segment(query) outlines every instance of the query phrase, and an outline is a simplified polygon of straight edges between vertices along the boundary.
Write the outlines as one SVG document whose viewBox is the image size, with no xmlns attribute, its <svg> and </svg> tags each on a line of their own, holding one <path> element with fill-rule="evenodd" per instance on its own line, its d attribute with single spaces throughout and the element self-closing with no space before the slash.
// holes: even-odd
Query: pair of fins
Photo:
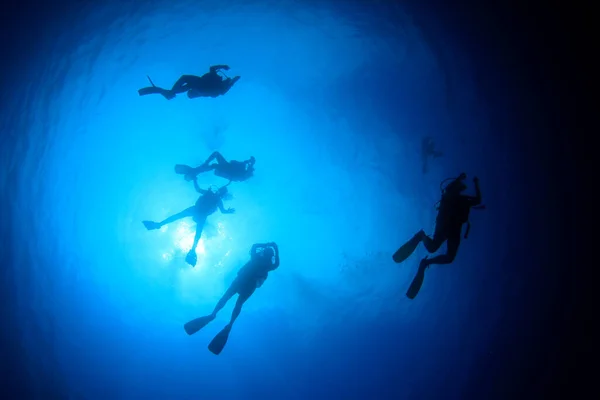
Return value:
<svg viewBox="0 0 600 400">
<path fill-rule="evenodd" d="M 187 263 L 193 267 L 195 267 L 195 266 L 197 262 L 197 254 L 195 250 L 190 250 L 187 254 L 185 260 Z"/>
<path fill-rule="evenodd" d="M 400 263 L 406 260 L 416 249 L 416 248 L 421 241 L 420 239 L 420 235 L 419 233 L 414 236 L 397 250 L 393 255 L 393 259 L 396 263 Z M 427 258 L 426 256 L 420 263 L 418 271 L 406 293 L 407 297 L 412 300 L 417 296 L 422 286 L 424 279 L 424 275 L 426 267 L 423 266 L 424 262 Z"/>
<path fill-rule="evenodd" d="M 207 164 L 203 164 L 202 166 L 195 168 L 188 165 L 180 164 L 176 164 L 174 168 L 176 174 L 180 175 L 184 175 L 184 179 L 187 181 L 191 181 L 195 179 L 196 176 L 200 173 L 205 172 L 211 169 Z"/>
<path fill-rule="evenodd" d="M 155 85 L 149 76 L 147 76 L 147 77 L 150 82 L 152 86 L 143 88 L 138 90 L 138 92 L 139 96 L 143 96 L 153 94 L 160 94 L 168 100 L 170 100 L 176 97 L 176 94 L 170 90 L 165 89 L 159 87 Z"/>
<path fill-rule="evenodd" d="M 190 166 L 181 164 L 176 164 L 174 168 L 176 174 L 185 175 L 187 175 L 193 173 L 194 168 Z"/>
<path fill-rule="evenodd" d="M 209 351 L 216 355 L 220 354 L 225 346 L 228 340 L 231 329 L 231 325 L 228 324 L 215 336 L 208 346 Z M 197 332 L 204 327 L 216 318 L 211 315 L 203 316 L 204 317 L 197 318 L 188 322 L 184 325 L 184 329 L 189 336 Z"/>
</svg>

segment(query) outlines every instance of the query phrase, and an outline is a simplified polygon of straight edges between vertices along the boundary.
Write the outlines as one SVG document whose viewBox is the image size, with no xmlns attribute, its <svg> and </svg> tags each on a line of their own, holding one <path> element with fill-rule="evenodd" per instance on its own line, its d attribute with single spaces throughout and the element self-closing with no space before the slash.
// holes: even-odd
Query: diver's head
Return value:
<svg viewBox="0 0 600 400">
<path fill-rule="evenodd" d="M 467 187 L 463 181 L 467 178 L 465 173 L 461 173 L 459 177 L 455 179 L 445 187 L 443 191 L 445 196 L 453 196 L 458 195 L 462 192 L 467 189 Z"/>
<path fill-rule="evenodd" d="M 226 186 L 223 186 L 217 190 L 217 194 L 222 198 L 226 196 L 228 194 L 228 190 Z"/>
<path fill-rule="evenodd" d="M 250 166 L 254 166 L 255 162 L 256 161 L 254 156 L 251 156 L 248 161 L 248 163 Z"/>
</svg>

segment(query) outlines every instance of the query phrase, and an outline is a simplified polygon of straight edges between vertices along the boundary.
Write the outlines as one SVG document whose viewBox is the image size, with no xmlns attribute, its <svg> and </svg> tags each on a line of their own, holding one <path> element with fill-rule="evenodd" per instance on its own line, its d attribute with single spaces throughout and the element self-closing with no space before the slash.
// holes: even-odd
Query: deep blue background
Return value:
<svg viewBox="0 0 600 400">
<path fill-rule="evenodd" d="M 583 389 L 586 375 L 580 371 L 590 334 L 585 324 L 591 319 L 587 274 L 575 248 L 588 236 L 574 224 L 589 202 L 574 193 L 587 185 L 578 170 L 590 159 L 579 147 L 586 131 L 585 100 L 578 91 L 588 68 L 579 51 L 584 46 L 582 12 L 520 5 L 408 3 L 297 3 L 306 10 L 307 32 L 313 21 L 324 34 L 280 33 L 284 26 L 275 17 L 264 22 L 273 44 L 292 39 L 295 47 L 281 45 L 275 54 L 258 43 L 236 44 L 237 25 L 207 40 L 225 43 L 221 61 L 205 57 L 174 57 L 164 48 L 149 52 L 128 63 L 99 55 L 99 71 L 82 70 L 94 63 L 73 57 L 72 49 L 103 42 L 95 37 L 120 8 L 135 17 L 162 7 L 127 2 L 96 18 L 93 2 L 45 4 L 30 2 L 2 6 L 2 250 L 2 392 L 17 397 L 55 398 L 105 396 L 240 398 L 245 392 L 256 398 L 524 398 Z M 223 273 L 198 268 L 195 276 L 177 259 L 166 268 L 149 253 L 164 240 L 141 231 L 140 219 L 184 207 L 194 196 L 169 170 L 174 162 L 193 162 L 195 145 L 200 159 L 215 147 L 243 159 L 250 150 L 265 167 L 261 176 L 231 192 L 239 215 L 214 219 L 227 233 L 213 239 L 211 257 L 225 265 Z M 387 261 L 395 245 L 421 225 L 430 230 L 438 180 L 465 170 L 481 177 L 488 212 L 475 216 L 472 237 L 464 243 L 455 266 L 433 272 L 413 305 L 402 295 L 414 271 L 414 263 L 398 268 Z M 204 349 L 211 336 L 184 338 L 179 324 L 210 309 L 253 241 L 274 240 L 284 243 L 282 270 L 273 275 L 248 309 L 226 351 L 217 360 Z M 178 74 L 223 61 L 240 70 L 244 80 L 218 103 L 138 99 L 135 93 L 147 73 L 164 83 Z M 311 188 L 326 195 L 282 201 L 275 187 L 291 182 L 276 169 L 283 156 L 291 164 L 321 160 L 320 168 L 297 169 L 292 192 L 298 198 Z M 425 133 L 434 136 L 449 154 L 423 178 L 418 163 L 418 142 Z M 346 39 L 344 29 L 310 16 L 325 8 L 356 27 L 356 37 Z M 121 71 L 130 87 L 113 89 L 110 81 L 91 78 Z M 103 136 L 84 124 L 102 124 L 107 131 L 125 126 L 131 136 Z M 83 10 L 97 25 L 69 34 Z M 82 183 L 78 165 L 106 163 L 115 160 L 110 166 L 85 170 Z M 89 88 L 115 96 L 114 105 L 104 97 L 90 99 Z M 69 227 L 56 222 L 67 213 L 61 206 L 73 209 Z M 180 144 L 162 132 L 171 129 L 180 132 Z M 225 129 L 224 142 L 204 138 Z M 99 187 L 108 195 L 97 202 L 92 192 Z M 74 63 L 70 74 L 62 74 L 61 62 Z M 346 221 L 343 215 L 365 212 L 357 221 Z M 258 225 L 252 215 L 265 222 L 254 233 L 246 227 Z M 101 118 L 89 112 L 96 100 Z M 137 21 L 124 19 L 123 32 Z M 292 160 L 288 149 L 303 150 Z M 160 26 L 146 28 L 160 37 Z M 210 108 L 209 117 L 194 112 Z M 235 260 L 224 258 L 232 248 Z M 77 73 L 85 79 L 70 82 Z M 80 216 L 92 210 L 96 217 Z"/>
</svg>

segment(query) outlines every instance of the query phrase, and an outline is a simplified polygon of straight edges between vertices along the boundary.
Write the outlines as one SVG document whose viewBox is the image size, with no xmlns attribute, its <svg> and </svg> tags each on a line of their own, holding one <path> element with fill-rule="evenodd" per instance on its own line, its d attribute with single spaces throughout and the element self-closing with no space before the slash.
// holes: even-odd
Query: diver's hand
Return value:
<svg viewBox="0 0 600 400">
<path fill-rule="evenodd" d="M 228 65 L 224 65 L 223 64 L 222 69 L 227 70 L 231 69 L 230 68 Z"/>
<path fill-rule="evenodd" d="M 232 214 L 235 213 L 235 209 L 233 208 L 230 208 L 226 209 L 226 211 L 228 214 Z"/>
</svg>

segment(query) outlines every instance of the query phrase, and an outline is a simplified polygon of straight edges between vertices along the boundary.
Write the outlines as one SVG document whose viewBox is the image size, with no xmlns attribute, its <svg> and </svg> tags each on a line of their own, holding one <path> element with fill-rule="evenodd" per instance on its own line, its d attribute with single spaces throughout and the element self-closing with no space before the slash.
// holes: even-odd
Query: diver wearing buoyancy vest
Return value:
<svg viewBox="0 0 600 400">
<path fill-rule="evenodd" d="M 435 253 L 447 240 L 447 250 L 446 254 L 439 255 L 430 259 L 426 257 L 421 260 L 418 274 L 407 294 L 411 299 L 417 294 L 423 279 L 424 270 L 432 264 L 449 264 L 454 261 L 461 241 L 462 225 L 468 222 L 469 214 L 472 207 L 481 208 L 481 195 L 478 177 L 473 178 L 476 192 L 476 196 L 469 196 L 460 194 L 467 188 L 463 181 L 467 178 L 463 172 L 459 177 L 455 179 L 442 190 L 442 199 L 440 200 L 433 238 L 428 237 L 422 229 L 416 233 L 410 240 L 397 250 L 393 257 L 394 261 L 398 263 L 407 259 L 414 251 L 421 241 L 429 253 Z M 468 234 L 470 225 L 468 224 L 465 239 Z"/>
</svg>

